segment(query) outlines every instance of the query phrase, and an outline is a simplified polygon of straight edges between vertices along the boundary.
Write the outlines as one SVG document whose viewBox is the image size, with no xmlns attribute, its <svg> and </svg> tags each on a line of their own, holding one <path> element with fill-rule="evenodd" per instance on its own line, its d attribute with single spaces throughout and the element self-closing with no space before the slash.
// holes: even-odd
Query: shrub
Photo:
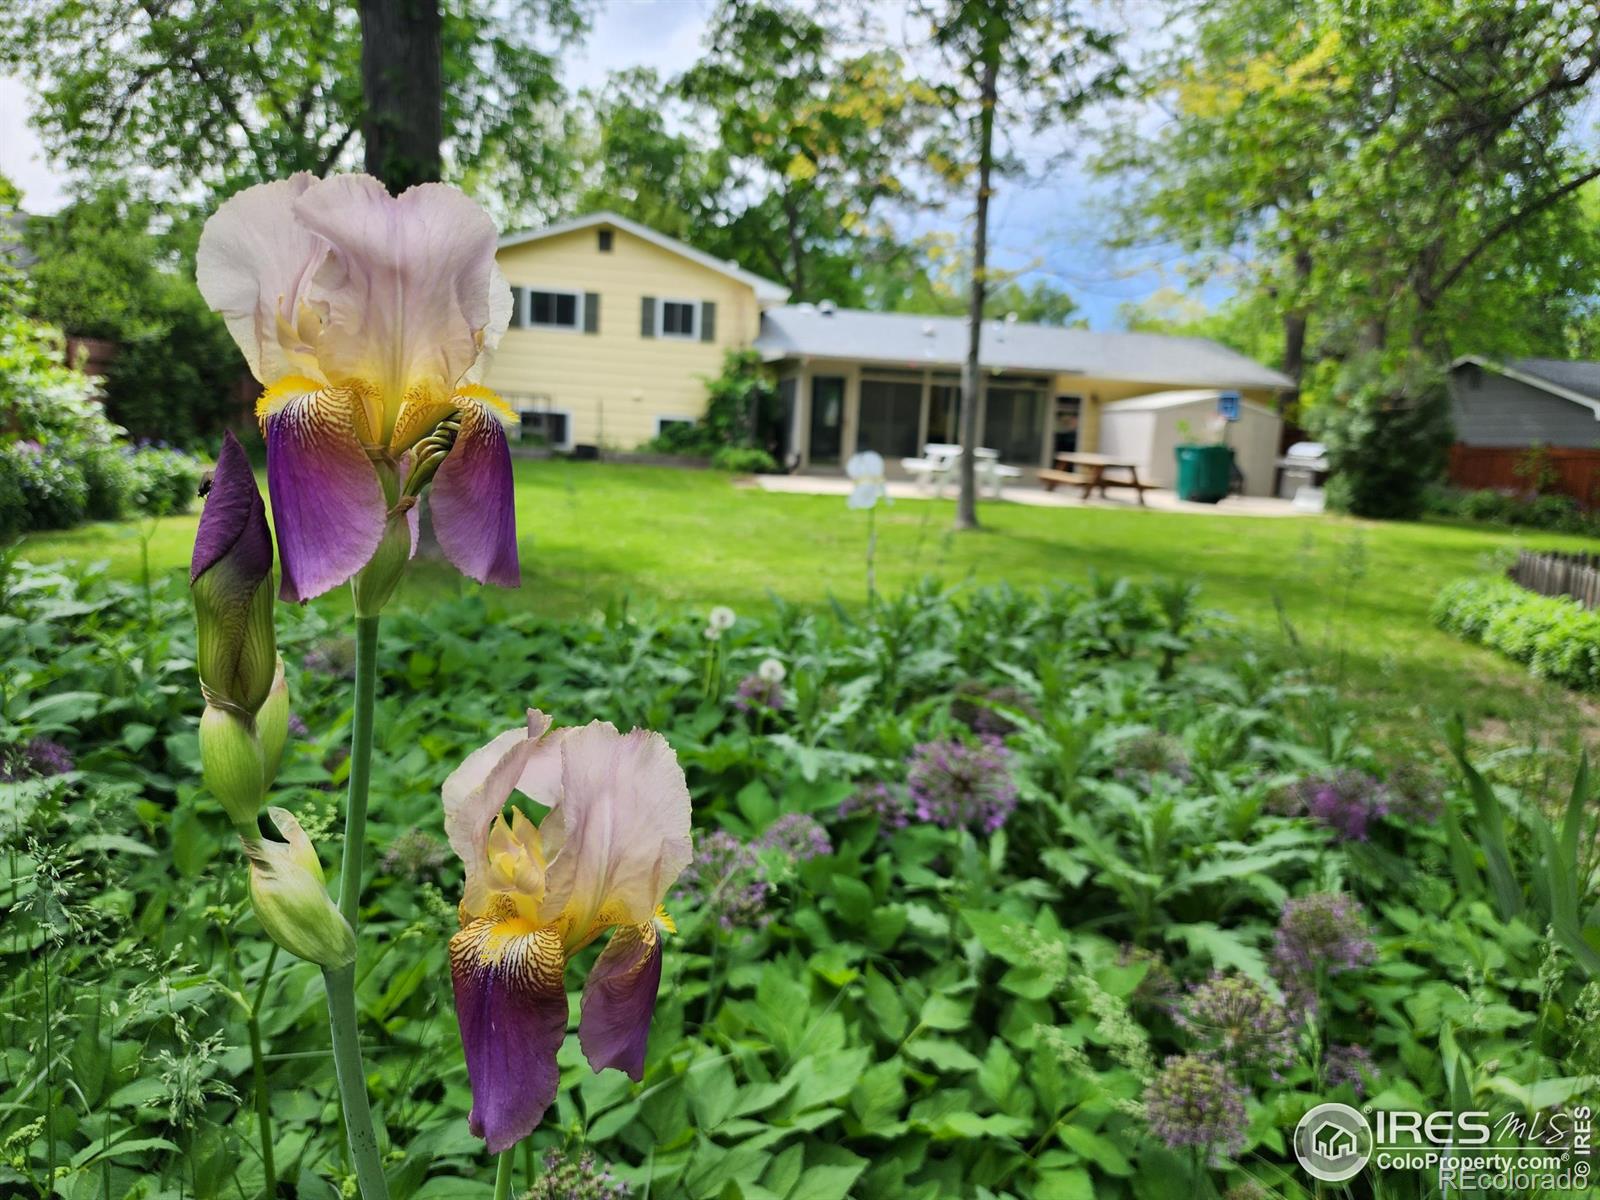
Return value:
<svg viewBox="0 0 1600 1200">
<path fill-rule="evenodd" d="M 97 445 L 86 449 L 78 460 L 87 484 L 87 517 L 93 520 L 115 520 L 126 516 L 135 501 L 137 489 L 137 475 L 131 459 L 123 446 Z"/>
<path fill-rule="evenodd" d="M 770 454 L 764 450 L 748 447 L 724 446 L 718 448 L 712 455 L 712 466 L 716 469 L 739 473 L 770 473 L 777 471 L 777 464 Z"/>
<path fill-rule="evenodd" d="M 6 469 L 13 477 L 21 502 L 21 514 L 15 523 L 18 530 L 68 529 L 86 517 L 89 489 L 85 474 L 77 462 L 53 449 L 32 441 L 19 441 L 5 447 Z"/>
<path fill-rule="evenodd" d="M 162 516 L 188 511 L 197 496 L 204 466 L 189 454 L 167 448 L 147 447 L 136 451 L 131 460 L 135 482 L 134 499 L 139 511 L 149 515 Z"/>
<path fill-rule="evenodd" d="M 719 449 L 759 447 L 767 441 L 765 435 L 777 418 L 777 394 L 757 351 L 735 350 L 726 353 L 721 374 L 707 379 L 707 408 L 704 416 L 692 424 L 676 423 L 668 425 L 641 448 L 658 453 L 714 456 Z M 771 470 L 775 467 L 736 466 L 724 468 L 736 470 Z"/>
<path fill-rule="evenodd" d="M 1409 519 L 1422 514 L 1427 490 L 1441 472 L 1452 437 L 1448 392 L 1440 370 L 1414 357 L 1392 367 L 1373 355 L 1348 362 L 1335 377 L 1329 398 L 1310 412 L 1311 425 L 1327 447 L 1330 469 L 1327 497 L 1330 507 L 1368 518 Z"/>
<path fill-rule="evenodd" d="M 1532 674 L 1581 690 L 1600 690 L 1600 615 L 1567 597 L 1542 596 L 1525 590 L 1509 580 L 1493 577 L 1458 581 L 1442 589 L 1431 612 L 1436 625 L 1467 640 L 1478 642 L 1529 666 Z"/>
</svg>

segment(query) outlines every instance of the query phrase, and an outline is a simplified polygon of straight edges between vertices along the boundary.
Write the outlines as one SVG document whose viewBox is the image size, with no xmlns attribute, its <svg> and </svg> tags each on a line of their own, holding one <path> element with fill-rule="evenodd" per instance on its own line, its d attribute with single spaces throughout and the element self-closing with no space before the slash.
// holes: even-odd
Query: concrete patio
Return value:
<svg viewBox="0 0 1600 1200">
<path fill-rule="evenodd" d="M 1318 515 L 1295 507 L 1291 500 L 1272 497 L 1233 496 L 1215 505 L 1181 501 L 1172 490 L 1156 489 L 1145 492 L 1146 507 L 1151 511 L 1258 517 L 1302 517 Z M 1133 509 L 1141 507 L 1135 497 L 1113 488 L 1108 498 L 1081 499 L 1075 486 L 1048 492 L 1038 485 L 1026 482 L 1001 488 L 1000 500 L 1039 507 Z M 848 496 L 852 482 L 842 475 L 755 475 L 755 483 L 764 491 L 776 493 Z M 896 501 L 935 499 L 931 491 L 909 481 L 891 480 L 886 484 L 890 497 Z M 946 487 L 943 498 L 948 500 L 954 497 L 954 486 Z M 980 503 L 992 502 L 994 498 L 986 491 L 980 495 Z"/>
</svg>

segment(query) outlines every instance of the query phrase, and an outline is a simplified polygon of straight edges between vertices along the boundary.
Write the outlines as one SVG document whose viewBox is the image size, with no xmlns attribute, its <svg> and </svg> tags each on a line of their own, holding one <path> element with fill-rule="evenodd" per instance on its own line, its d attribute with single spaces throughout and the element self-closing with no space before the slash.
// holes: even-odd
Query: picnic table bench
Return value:
<svg viewBox="0 0 1600 1200">
<path fill-rule="evenodd" d="M 1144 492 L 1153 489 L 1154 485 L 1141 482 L 1137 475 L 1137 464 L 1123 459 L 1094 453 L 1073 451 L 1057 453 L 1054 459 L 1055 469 L 1040 469 L 1038 478 L 1047 491 L 1053 491 L 1058 486 L 1064 485 L 1081 487 L 1081 499 L 1088 499 L 1094 491 L 1098 490 L 1102 498 L 1106 498 L 1107 489 L 1113 487 L 1134 489 L 1141 506 L 1146 506 Z M 1126 472 L 1126 478 L 1110 476 L 1107 472 Z"/>
</svg>

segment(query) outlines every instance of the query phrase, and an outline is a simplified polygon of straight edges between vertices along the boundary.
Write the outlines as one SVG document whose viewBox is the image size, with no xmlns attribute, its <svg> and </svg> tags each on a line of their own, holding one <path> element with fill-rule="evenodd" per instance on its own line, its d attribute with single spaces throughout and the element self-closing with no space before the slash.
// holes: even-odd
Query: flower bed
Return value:
<svg viewBox="0 0 1600 1200">
<path fill-rule="evenodd" d="M 1476 807 L 1424 763 L 1388 772 L 1361 749 L 1352 718 L 1249 657 L 1186 656 L 1207 630 L 1137 585 L 1094 590 L 913 592 L 863 618 L 785 610 L 769 620 L 722 614 L 719 638 L 705 638 L 706 614 L 654 615 L 619 609 L 583 622 L 488 617 L 479 597 L 385 617 L 365 933 L 384 948 L 358 986 L 396 1198 L 487 1195 L 482 1143 L 466 1130 L 467 1084 L 445 965 L 461 870 L 443 842 L 438 787 L 465 752 L 536 704 L 566 723 L 593 715 L 666 732 L 689 776 L 698 856 L 666 902 L 675 923 L 642 1085 L 590 1070 L 568 1037 L 557 1105 L 531 1141 L 539 1169 L 662 1197 L 811 1196 L 1189 1196 L 1254 1180 L 1284 1196 L 1306 1194 L 1286 1142 L 1302 1112 L 1321 1099 L 1450 1108 L 1462 1086 L 1486 1109 L 1541 1081 L 1540 1106 L 1561 1105 L 1600 1064 L 1600 990 L 1545 931 L 1536 835 L 1514 839 L 1505 871 L 1527 916 L 1500 907 L 1478 868 L 1449 850 L 1466 837 L 1495 852 Z M 316 967 L 269 954 L 247 900 L 228 821 L 198 779 L 193 627 L 180 581 L 141 590 L 27 567 L 6 579 L 0 654 L 10 666 L 0 832 L 14 879 L 0 936 L 0 1063 L 0 1188 L 25 1188 L 55 1161 L 70 1188 L 121 1196 L 152 1177 L 202 1196 L 258 1186 L 252 1055 L 236 1038 L 238 998 L 264 997 L 262 1083 L 280 1153 L 301 1195 L 331 1195 L 347 1177 Z M 277 793 L 326 842 L 347 770 L 348 654 L 343 630 L 316 609 L 285 608 L 280 636 L 296 711 Z M 1421 1194 L 1420 1177 L 1391 1176 L 1393 1195 Z M 757 705 L 739 691 L 751 677 L 769 684 Z M 46 1036 L 58 1052 L 48 1079 L 39 1072 Z"/>
</svg>

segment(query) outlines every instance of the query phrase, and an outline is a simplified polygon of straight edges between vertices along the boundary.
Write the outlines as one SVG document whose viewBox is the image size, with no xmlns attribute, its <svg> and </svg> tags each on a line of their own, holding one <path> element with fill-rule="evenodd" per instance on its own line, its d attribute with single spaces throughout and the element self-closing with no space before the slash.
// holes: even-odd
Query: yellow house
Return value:
<svg viewBox="0 0 1600 1200">
<path fill-rule="evenodd" d="M 718 374 L 727 349 L 755 347 L 780 381 L 781 415 L 767 445 L 781 463 L 796 468 L 836 466 L 858 449 L 876 449 L 891 463 L 918 454 L 927 442 L 958 442 L 960 374 L 968 332 L 964 318 L 845 310 L 827 303 L 787 305 L 786 288 L 616 214 L 602 212 L 502 240 L 497 258 L 514 291 L 515 314 L 487 380 L 521 415 L 522 431 L 563 449 L 594 447 L 631 449 L 653 437 L 666 422 L 693 420 L 704 412 L 707 379 Z M 1057 451 L 1100 449 L 1103 412 L 1120 402 L 1194 388 L 1237 391 L 1255 412 L 1269 412 L 1276 394 L 1293 386 L 1287 377 L 1209 340 L 1139 333 L 1109 333 L 1027 324 L 1008 319 L 984 322 L 978 438 L 1005 462 L 1031 468 L 1050 465 Z M 1271 469 L 1250 471 L 1249 492 L 1270 493 Z M 1266 461 L 1276 456 L 1275 429 L 1258 432 Z M 1152 441 L 1150 459 L 1164 457 Z"/>
<path fill-rule="evenodd" d="M 561 450 L 590 445 L 629 450 L 653 437 L 665 422 L 694 420 L 705 411 L 706 378 L 719 374 L 725 350 L 753 345 L 764 306 L 781 304 L 789 295 L 783 287 L 616 214 L 603 212 L 501 239 L 497 259 L 513 290 L 514 316 L 485 380 L 520 414 L 522 436 L 539 436 Z"/>
</svg>

